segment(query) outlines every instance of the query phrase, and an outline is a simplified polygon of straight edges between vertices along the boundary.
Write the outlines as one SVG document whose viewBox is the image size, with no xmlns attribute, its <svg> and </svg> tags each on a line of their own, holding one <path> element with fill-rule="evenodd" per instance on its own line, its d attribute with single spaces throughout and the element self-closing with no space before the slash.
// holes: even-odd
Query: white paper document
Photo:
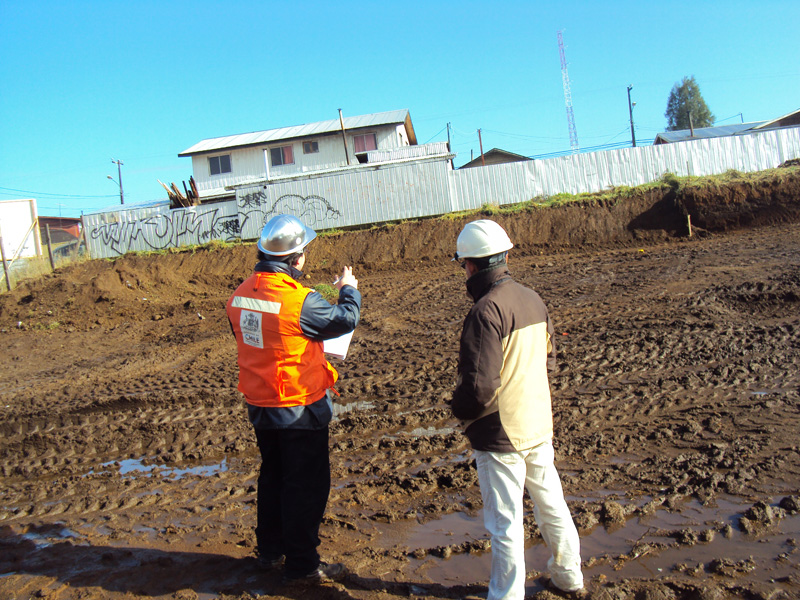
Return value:
<svg viewBox="0 0 800 600">
<path fill-rule="evenodd" d="M 333 339 L 324 340 L 323 345 L 324 353 L 336 358 L 343 360 L 346 358 L 350 343 L 354 332 L 353 331 Z"/>
</svg>

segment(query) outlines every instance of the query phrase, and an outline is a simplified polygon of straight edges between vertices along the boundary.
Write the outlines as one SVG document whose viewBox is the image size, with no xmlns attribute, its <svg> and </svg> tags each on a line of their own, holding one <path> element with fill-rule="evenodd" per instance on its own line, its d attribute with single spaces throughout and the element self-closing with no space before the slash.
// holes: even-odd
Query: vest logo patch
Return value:
<svg viewBox="0 0 800 600">
<path fill-rule="evenodd" d="M 246 310 L 242 310 L 240 316 L 240 328 L 242 332 L 243 342 L 247 345 L 263 349 L 263 342 L 261 325 L 262 323 L 262 312 L 254 312 Z"/>
</svg>

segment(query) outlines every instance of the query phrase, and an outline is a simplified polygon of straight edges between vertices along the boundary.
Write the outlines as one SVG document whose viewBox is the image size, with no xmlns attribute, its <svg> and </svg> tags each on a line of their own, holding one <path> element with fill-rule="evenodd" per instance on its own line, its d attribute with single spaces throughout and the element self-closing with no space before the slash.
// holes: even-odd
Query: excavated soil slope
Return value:
<svg viewBox="0 0 800 600">
<path fill-rule="evenodd" d="M 364 296 L 363 315 L 347 360 L 339 363 L 341 399 L 331 428 L 332 492 L 321 534 L 324 558 L 345 563 L 351 572 L 343 581 L 311 591 L 281 584 L 279 572 L 261 572 L 253 559 L 257 457 L 242 398 L 236 390 L 235 350 L 223 304 L 254 263 L 254 246 L 88 261 L 26 283 L 0 298 L 0 597 L 14 599 L 307 598 L 370 600 L 485 597 L 490 559 L 474 462 L 447 404 L 453 387 L 461 322 L 469 307 L 462 270 L 448 260 L 463 219 L 422 221 L 322 237 L 310 247 L 306 284 L 328 283 L 343 264 L 353 264 Z M 800 458 L 800 169 L 792 167 L 775 180 L 710 190 L 657 190 L 617 202 L 589 202 L 497 217 L 516 244 L 509 261 L 514 277 L 539 291 L 554 318 L 559 361 L 552 380 L 557 461 L 572 514 L 580 531 L 588 595 L 592 599 L 799 598 Z M 548 554 L 526 498 L 528 594 L 540 600 L 555 598 L 541 583 Z M 688 238 L 688 214 L 696 234 Z"/>
</svg>

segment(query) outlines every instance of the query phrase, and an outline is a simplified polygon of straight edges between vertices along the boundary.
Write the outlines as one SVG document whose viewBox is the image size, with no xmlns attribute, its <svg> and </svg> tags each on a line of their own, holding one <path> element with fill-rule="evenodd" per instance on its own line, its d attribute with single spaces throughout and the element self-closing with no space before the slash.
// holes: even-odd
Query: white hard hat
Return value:
<svg viewBox="0 0 800 600">
<path fill-rule="evenodd" d="M 286 256 L 290 254 L 301 252 L 316 236 L 315 231 L 302 223 L 297 217 L 290 215 L 276 215 L 265 224 L 257 244 L 258 249 L 265 254 L 272 256 Z"/>
<path fill-rule="evenodd" d="M 504 229 L 494 221 L 484 219 L 467 223 L 457 238 L 457 249 L 454 259 L 487 257 L 507 251 L 513 247 L 513 245 Z"/>
</svg>

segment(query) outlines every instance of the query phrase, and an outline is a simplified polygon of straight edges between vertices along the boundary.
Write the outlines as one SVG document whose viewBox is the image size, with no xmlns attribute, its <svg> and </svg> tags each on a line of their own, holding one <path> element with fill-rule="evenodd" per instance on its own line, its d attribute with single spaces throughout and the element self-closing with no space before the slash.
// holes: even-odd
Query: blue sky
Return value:
<svg viewBox="0 0 800 600">
<path fill-rule="evenodd" d="M 120 204 L 115 159 L 121 160 L 125 205 L 166 198 L 159 181 L 181 185 L 191 177 L 191 160 L 176 155 L 202 139 L 338 118 L 338 109 L 348 116 L 408 108 L 419 142 L 446 141 L 449 122 L 456 167 L 479 155 L 478 128 L 485 151 L 497 147 L 529 157 L 571 149 L 556 34 L 563 32 L 577 136 L 581 148 L 630 142 L 627 88 L 631 84 L 636 138 L 641 145 L 666 128 L 666 101 L 674 84 L 693 74 L 719 125 L 771 119 L 800 108 L 800 62 L 797 57 L 800 7 L 795 0 L 751 2 L 503 1 L 305 2 L 173 0 L 88 1 L 0 0 L 0 200 L 36 197 L 40 216 L 75 216 Z"/>
</svg>

